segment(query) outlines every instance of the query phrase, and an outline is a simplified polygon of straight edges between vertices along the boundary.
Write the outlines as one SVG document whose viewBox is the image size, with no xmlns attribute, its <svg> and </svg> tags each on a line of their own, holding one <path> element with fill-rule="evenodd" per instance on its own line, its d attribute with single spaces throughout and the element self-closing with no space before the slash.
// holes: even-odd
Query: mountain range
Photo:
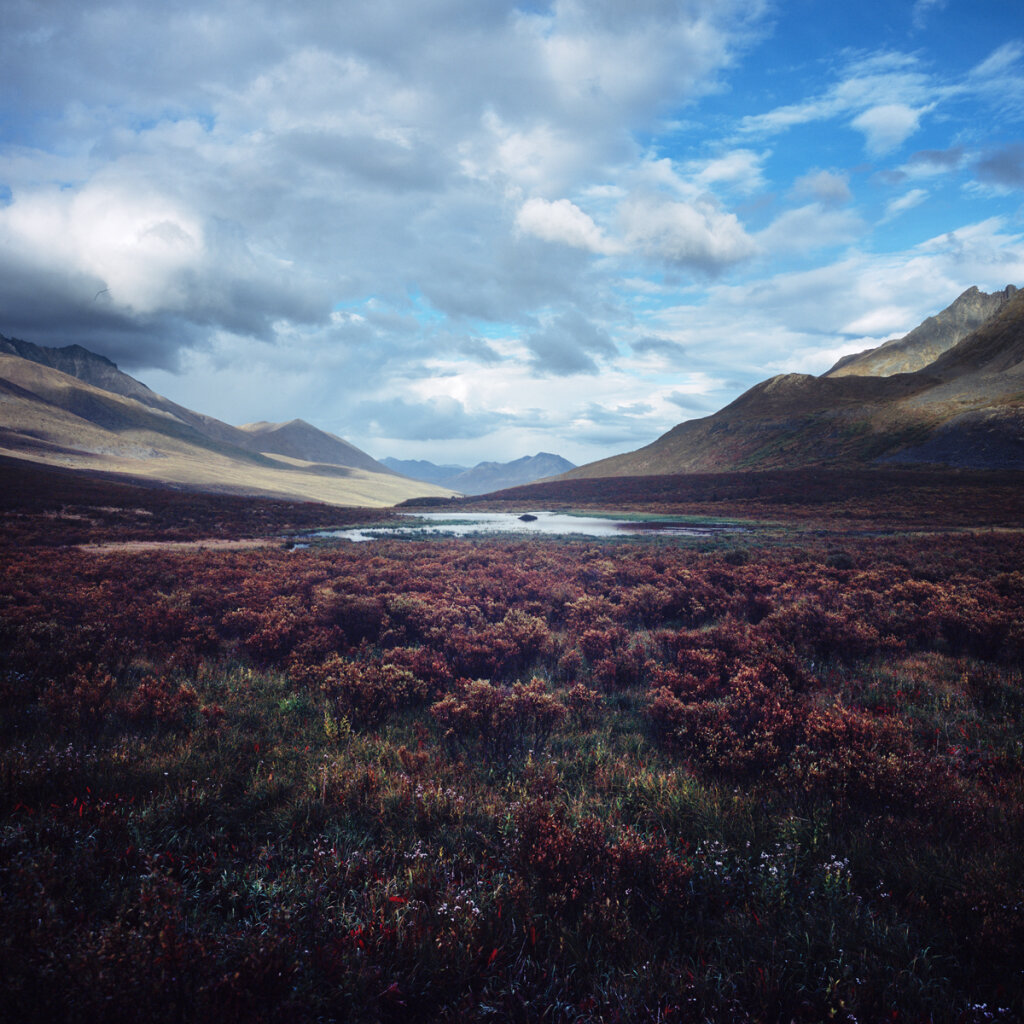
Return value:
<svg viewBox="0 0 1024 1024">
<path fill-rule="evenodd" d="M 114 363 L 81 347 L 48 348 L 0 335 L 0 454 L 35 462 L 203 490 L 320 501 L 341 505 L 388 506 L 413 497 L 449 496 L 452 490 L 401 477 L 343 439 L 298 420 L 282 424 L 254 423 L 239 428 L 176 404 L 119 370 Z"/>
<path fill-rule="evenodd" d="M 384 465 L 402 475 L 446 487 L 468 496 L 485 494 L 498 490 L 534 482 L 540 479 L 561 474 L 575 468 L 573 463 L 555 454 L 541 452 L 506 463 L 482 462 L 471 468 L 454 465 L 439 466 L 425 460 L 404 460 L 388 457 L 381 460 Z"/>
<path fill-rule="evenodd" d="M 473 467 L 434 465 L 425 461 L 376 460 L 346 440 L 297 418 L 286 423 L 256 422 L 235 427 L 172 402 L 121 370 L 111 361 L 78 345 L 50 348 L 0 335 L 0 453 L 78 469 L 111 472 L 177 485 L 242 493 L 258 493 L 366 506 L 394 504 L 413 497 L 441 497 L 456 492 L 469 495 L 527 483 L 574 468 L 572 462 L 543 452 L 507 463 L 485 462 Z"/>
<path fill-rule="evenodd" d="M 561 457 L 543 452 L 507 463 L 483 462 L 472 468 L 390 458 L 379 462 L 347 441 L 298 419 L 283 423 L 256 422 L 237 427 L 176 404 L 120 370 L 112 361 L 76 345 L 52 349 L 0 335 L 0 455 L 78 470 L 120 475 L 178 487 L 374 507 L 412 499 L 483 494 L 548 478 L 569 479 L 820 467 L 929 466 L 999 470 L 1024 468 L 1024 292 L 1010 285 L 990 295 L 973 288 L 908 334 L 840 360 L 823 375 L 782 374 L 758 384 L 713 415 L 681 423 L 642 449 L 575 468 Z"/>
<path fill-rule="evenodd" d="M 652 443 L 636 451 L 582 466 L 563 475 L 565 479 L 811 467 L 851 468 L 884 465 L 920 465 L 999 470 L 1024 468 L 1024 293 L 1012 285 L 990 296 L 972 287 L 941 312 L 905 336 L 842 360 L 823 375 L 781 374 L 759 384 L 713 415 L 680 423 Z"/>
</svg>

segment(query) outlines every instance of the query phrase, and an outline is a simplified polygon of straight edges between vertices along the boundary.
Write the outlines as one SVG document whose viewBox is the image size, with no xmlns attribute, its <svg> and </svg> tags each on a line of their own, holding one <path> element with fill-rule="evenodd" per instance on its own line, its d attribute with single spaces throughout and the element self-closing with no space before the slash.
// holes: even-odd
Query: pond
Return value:
<svg viewBox="0 0 1024 1024">
<path fill-rule="evenodd" d="M 388 537 L 425 537 L 436 536 L 463 537 L 499 534 L 565 536 L 607 538 L 654 533 L 692 537 L 708 537 L 725 532 L 742 532 L 744 528 L 736 524 L 667 519 L 626 519 L 598 516 L 588 516 L 548 511 L 529 512 L 399 513 L 411 520 L 409 524 L 355 528 L 317 532 L 311 536 L 319 538 L 338 538 L 359 542 Z"/>
</svg>

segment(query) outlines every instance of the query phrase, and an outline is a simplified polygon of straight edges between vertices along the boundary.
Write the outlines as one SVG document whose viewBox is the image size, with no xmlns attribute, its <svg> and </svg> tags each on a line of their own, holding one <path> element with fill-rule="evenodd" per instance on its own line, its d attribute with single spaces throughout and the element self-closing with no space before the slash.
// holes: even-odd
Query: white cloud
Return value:
<svg viewBox="0 0 1024 1024">
<path fill-rule="evenodd" d="M 948 0 L 915 0 L 912 15 L 914 27 L 919 30 L 923 29 L 926 25 L 929 16 L 933 11 L 942 10 L 947 6 Z"/>
<path fill-rule="evenodd" d="M 0 248 L 7 260 L 26 255 L 56 271 L 80 278 L 86 290 L 95 286 L 109 301 L 131 313 L 147 314 L 159 309 L 183 310 L 190 296 L 190 273 L 199 269 L 205 257 L 203 228 L 196 216 L 164 195 L 119 184 L 94 182 L 79 190 L 46 190 L 20 195 L 8 206 L 0 210 Z"/>
<path fill-rule="evenodd" d="M 852 211 L 831 209 L 820 203 L 814 203 L 799 208 L 786 211 L 756 236 L 759 246 L 769 254 L 791 251 L 807 252 L 853 241 L 863 233 L 865 226 L 859 215 Z"/>
<path fill-rule="evenodd" d="M 852 120 L 852 125 L 864 134 L 868 153 L 873 156 L 881 156 L 897 148 L 908 138 L 918 130 L 921 112 L 901 103 L 891 103 L 870 107 Z"/>
<path fill-rule="evenodd" d="M 883 220 L 888 221 L 893 219 L 908 210 L 922 203 L 928 197 L 928 192 L 923 189 L 912 189 L 903 195 L 892 200 L 887 204 Z"/>
<path fill-rule="evenodd" d="M 905 325 L 912 322 L 914 315 L 911 309 L 905 306 L 884 306 L 872 309 L 839 328 L 840 333 L 858 335 L 869 337 L 891 336 L 899 332 L 906 333 Z"/>
<path fill-rule="evenodd" d="M 717 73 L 731 62 L 736 48 L 753 39 L 767 6 L 760 0 L 701 0 L 683 5 L 669 0 L 648 0 L 635 4 L 581 0 L 556 0 L 549 15 L 526 20 L 538 32 L 546 65 L 564 107 L 573 117 L 591 119 L 598 110 L 631 111 L 647 116 L 665 107 L 668 95 L 698 96 L 713 87 Z"/>
<path fill-rule="evenodd" d="M 945 101 L 966 96 L 983 85 L 970 83 L 976 72 L 959 82 L 944 81 L 934 74 L 925 73 L 917 56 L 891 51 L 882 51 L 853 59 L 843 68 L 841 76 L 824 92 L 807 100 L 779 107 L 761 114 L 749 115 L 741 119 L 740 128 L 748 135 L 772 135 L 800 125 L 848 117 L 850 125 L 864 134 L 867 151 L 873 157 L 883 156 L 893 151 L 919 129 L 921 117 Z"/>
<path fill-rule="evenodd" d="M 557 242 L 599 254 L 610 254 L 621 250 L 621 246 L 606 238 L 592 218 L 566 198 L 550 202 L 540 198 L 533 198 L 526 201 L 517 213 L 517 225 L 524 231 L 546 241 Z"/>
<path fill-rule="evenodd" d="M 899 168 L 899 174 L 906 178 L 926 178 L 948 174 L 957 170 L 963 162 L 964 152 L 963 147 L 955 146 L 944 150 L 923 150 L 912 154 L 908 161 Z"/>
<path fill-rule="evenodd" d="M 745 193 L 752 193 L 764 187 L 763 162 L 768 154 L 741 148 L 703 162 L 693 162 L 687 166 L 687 170 L 696 185 L 704 189 L 719 185 L 724 185 Z"/>
<path fill-rule="evenodd" d="M 943 89 L 920 70 L 915 57 L 890 51 L 882 51 L 854 59 L 843 70 L 842 76 L 822 94 L 800 102 L 779 107 L 762 114 L 748 115 L 741 119 L 740 128 L 748 134 L 774 134 L 796 126 L 867 111 L 873 107 L 888 105 L 925 105 L 943 94 Z"/>
<path fill-rule="evenodd" d="M 988 78 L 1000 76 L 1019 62 L 1024 54 L 1024 44 L 1019 40 L 1012 40 L 1003 44 L 991 53 L 987 58 L 972 69 L 971 75 L 975 78 Z"/>
<path fill-rule="evenodd" d="M 672 201 L 658 194 L 632 198 L 622 205 L 620 212 L 626 244 L 653 258 L 671 265 L 715 273 L 746 259 L 754 253 L 755 245 L 735 215 L 723 211 L 710 199 L 705 198 L 690 202 Z"/>
<path fill-rule="evenodd" d="M 827 205 L 840 205 L 850 201 L 853 197 L 849 187 L 849 178 L 847 173 L 816 169 L 808 172 L 797 179 L 793 191 L 797 196 L 811 198 Z"/>
</svg>

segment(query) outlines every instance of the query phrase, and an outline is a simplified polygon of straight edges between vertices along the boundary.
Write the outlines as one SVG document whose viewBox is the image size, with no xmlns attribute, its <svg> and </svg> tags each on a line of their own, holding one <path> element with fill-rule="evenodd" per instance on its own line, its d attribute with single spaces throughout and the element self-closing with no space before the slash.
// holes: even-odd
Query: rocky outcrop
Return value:
<svg viewBox="0 0 1024 1024">
<path fill-rule="evenodd" d="M 842 358 L 824 376 L 828 377 L 851 376 L 889 376 L 899 373 L 910 373 L 924 368 L 1001 312 L 1017 291 L 1016 286 L 1008 285 L 1005 289 L 989 294 L 972 287 L 964 292 L 949 306 L 937 315 L 930 317 L 907 335 L 886 342 L 878 347 Z"/>
</svg>

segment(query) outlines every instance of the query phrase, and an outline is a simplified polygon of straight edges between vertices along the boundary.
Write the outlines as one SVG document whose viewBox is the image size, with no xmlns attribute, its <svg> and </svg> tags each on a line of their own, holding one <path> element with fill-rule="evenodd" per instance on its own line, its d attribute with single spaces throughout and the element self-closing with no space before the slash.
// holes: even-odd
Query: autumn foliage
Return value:
<svg viewBox="0 0 1024 1024">
<path fill-rule="evenodd" d="M 424 1020 L 1010 1021 L 1024 1014 L 1020 964 L 1024 951 L 1024 768 L 1024 541 L 1017 532 L 936 535 L 744 537 L 725 543 L 381 541 L 293 550 L 95 552 L 45 546 L 5 547 L 0 605 L 0 953 L 11 1020 Z"/>
</svg>

